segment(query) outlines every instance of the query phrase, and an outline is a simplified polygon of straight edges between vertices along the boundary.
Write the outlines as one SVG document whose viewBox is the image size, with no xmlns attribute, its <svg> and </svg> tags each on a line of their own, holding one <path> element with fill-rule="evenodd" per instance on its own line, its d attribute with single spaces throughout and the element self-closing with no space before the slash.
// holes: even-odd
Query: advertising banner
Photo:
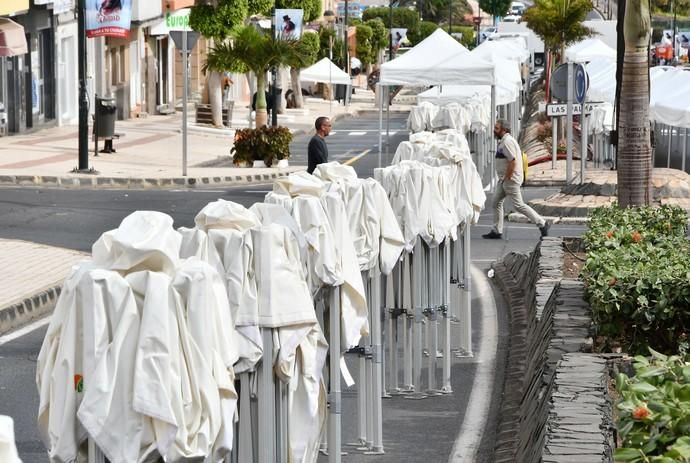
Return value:
<svg viewBox="0 0 690 463">
<path fill-rule="evenodd" d="M 405 28 L 393 28 L 390 30 L 392 43 L 394 49 L 398 49 L 406 39 L 407 29 Z"/>
<path fill-rule="evenodd" d="M 86 23 L 86 33 L 89 38 L 104 36 L 126 38 L 128 37 L 131 23 L 132 7 L 132 0 L 87 0 Z"/>
<path fill-rule="evenodd" d="M 275 24 L 276 38 L 283 40 L 297 40 L 301 37 L 303 26 L 303 10 L 299 9 L 276 9 L 274 18 Z"/>
</svg>

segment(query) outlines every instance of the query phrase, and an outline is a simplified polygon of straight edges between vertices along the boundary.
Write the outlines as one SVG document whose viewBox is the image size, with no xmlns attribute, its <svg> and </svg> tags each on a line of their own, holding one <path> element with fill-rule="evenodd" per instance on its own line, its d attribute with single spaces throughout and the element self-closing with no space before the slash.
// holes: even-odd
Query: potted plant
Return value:
<svg viewBox="0 0 690 463">
<path fill-rule="evenodd" d="M 285 127 L 268 127 L 264 126 L 256 129 L 242 129 L 236 131 L 234 144 L 231 152 L 234 164 L 241 167 L 247 167 L 252 165 L 259 168 L 262 164 L 270 168 L 277 160 L 279 167 L 286 167 L 288 159 L 290 155 L 289 146 L 293 136 L 289 129 Z"/>
<path fill-rule="evenodd" d="M 262 145 L 265 150 L 263 154 L 263 159 L 267 167 L 270 167 L 277 162 L 277 167 L 287 167 L 287 161 L 290 155 L 290 144 L 294 136 L 287 127 L 264 127 L 264 136 L 262 139 Z"/>
<path fill-rule="evenodd" d="M 250 167 L 254 159 L 254 154 L 256 150 L 256 139 L 254 135 L 254 129 L 247 128 L 249 129 L 242 129 L 236 130 L 234 140 L 233 146 L 231 150 L 231 155 L 233 159 L 233 164 L 239 167 Z"/>
</svg>

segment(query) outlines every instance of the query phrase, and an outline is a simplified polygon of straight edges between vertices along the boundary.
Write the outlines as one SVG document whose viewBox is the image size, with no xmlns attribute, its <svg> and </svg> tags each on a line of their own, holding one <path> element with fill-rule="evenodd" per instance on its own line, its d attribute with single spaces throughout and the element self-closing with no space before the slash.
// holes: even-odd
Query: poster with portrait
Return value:
<svg viewBox="0 0 690 463">
<path fill-rule="evenodd" d="M 678 39 L 680 46 L 682 49 L 686 49 L 690 48 L 690 31 L 682 31 L 678 32 Z"/>
<path fill-rule="evenodd" d="M 303 26 L 303 9 L 276 9 L 274 19 L 276 38 L 282 40 L 297 40 L 301 38 Z"/>
<path fill-rule="evenodd" d="M 128 37 L 131 23 L 132 0 L 87 0 L 86 23 L 86 33 L 89 38 L 104 36 L 126 38 Z"/>
<path fill-rule="evenodd" d="M 390 28 L 392 44 L 394 49 L 398 49 L 406 40 L 407 28 Z"/>
</svg>

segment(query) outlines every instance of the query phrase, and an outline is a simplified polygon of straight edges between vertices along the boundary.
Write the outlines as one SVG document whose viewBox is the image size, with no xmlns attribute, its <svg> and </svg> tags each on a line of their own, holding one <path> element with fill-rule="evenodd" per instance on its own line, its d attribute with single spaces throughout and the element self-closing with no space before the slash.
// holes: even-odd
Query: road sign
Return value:
<svg viewBox="0 0 690 463">
<path fill-rule="evenodd" d="M 567 101 L 567 86 L 568 68 L 567 63 L 559 65 L 553 73 L 551 77 L 550 89 L 553 97 L 561 101 Z M 584 97 L 589 86 L 589 79 L 583 65 L 579 64 L 574 64 L 574 79 L 573 100 L 580 103 L 584 101 Z M 578 85 L 578 77 L 581 83 Z M 578 98 L 581 94 L 582 98 Z"/>
<path fill-rule="evenodd" d="M 581 64 L 576 64 L 574 72 L 574 93 L 575 101 L 580 104 L 584 102 L 589 85 L 589 81 L 587 73 L 583 65 Z"/>
<path fill-rule="evenodd" d="M 200 33 L 195 31 L 185 31 L 173 30 L 168 33 L 174 42 L 177 49 L 181 51 L 185 48 L 185 44 L 183 38 L 183 34 L 187 34 L 186 41 L 186 49 L 187 53 L 191 53 L 195 46 L 200 36 Z"/>
<path fill-rule="evenodd" d="M 567 104 L 563 103 L 561 104 L 546 104 L 546 115 L 549 117 L 567 116 Z M 586 114 L 590 114 L 594 109 L 603 105 L 605 103 L 586 103 L 585 106 Z M 582 113 L 582 104 L 573 104 L 573 114 L 578 115 Z"/>
</svg>

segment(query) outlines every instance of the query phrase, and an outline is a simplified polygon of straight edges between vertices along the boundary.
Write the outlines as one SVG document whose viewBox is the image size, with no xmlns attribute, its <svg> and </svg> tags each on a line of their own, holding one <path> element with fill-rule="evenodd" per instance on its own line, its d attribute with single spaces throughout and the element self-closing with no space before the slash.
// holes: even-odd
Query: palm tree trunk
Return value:
<svg viewBox="0 0 690 463">
<path fill-rule="evenodd" d="M 295 108 L 303 108 L 303 96 L 302 96 L 300 79 L 301 69 L 292 67 L 290 69 L 291 83 L 291 87 L 295 100 Z"/>
<path fill-rule="evenodd" d="M 208 78 L 209 94 L 209 102 L 211 106 L 213 126 L 220 127 L 223 125 L 222 116 L 222 104 L 223 100 L 222 95 L 222 78 L 220 73 L 213 71 L 211 71 Z"/>
<path fill-rule="evenodd" d="M 624 23 L 625 48 L 622 83 L 621 82 L 618 145 L 618 199 L 620 207 L 632 207 L 649 205 L 651 200 L 652 154 L 650 135 L 649 108 L 649 83 L 648 50 L 650 23 L 649 0 L 627 0 Z"/>
<path fill-rule="evenodd" d="M 267 125 L 268 118 L 267 111 L 267 104 L 265 94 L 266 83 L 265 80 L 265 73 L 260 72 L 256 74 L 257 87 L 256 110 L 255 123 L 255 127 L 258 128 Z"/>
</svg>

